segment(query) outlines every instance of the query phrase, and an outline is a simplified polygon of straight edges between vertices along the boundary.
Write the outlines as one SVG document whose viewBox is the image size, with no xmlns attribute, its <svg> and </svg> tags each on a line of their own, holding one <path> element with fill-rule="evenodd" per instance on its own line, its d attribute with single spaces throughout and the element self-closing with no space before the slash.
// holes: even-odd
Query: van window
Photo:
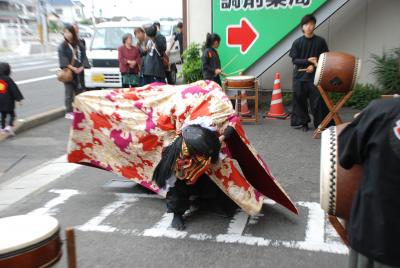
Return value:
<svg viewBox="0 0 400 268">
<path fill-rule="evenodd" d="M 128 33 L 132 34 L 133 38 L 133 44 L 136 44 L 137 40 L 134 35 L 133 33 L 135 28 L 131 27 L 106 27 L 104 28 L 97 28 L 97 29 L 94 35 L 92 45 L 92 50 L 114 50 L 118 48 L 118 47 L 122 45 L 122 38 L 124 34 Z"/>
<path fill-rule="evenodd" d="M 160 32 L 163 36 L 168 36 L 172 35 L 172 31 L 171 33 L 172 28 L 171 25 L 161 25 Z"/>
</svg>

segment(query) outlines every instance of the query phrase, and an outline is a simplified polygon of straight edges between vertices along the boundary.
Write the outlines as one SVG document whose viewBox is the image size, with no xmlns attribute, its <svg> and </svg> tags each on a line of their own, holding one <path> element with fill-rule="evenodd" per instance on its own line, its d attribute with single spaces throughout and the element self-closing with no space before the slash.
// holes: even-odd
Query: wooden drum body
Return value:
<svg viewBox="0 0 400 268">
<path fill-rule="evenodd" d="M 232 76 L 226 78 L 226 86 L 229 88 L 236 88 L 241 89 L 254 88 L 255 86 L 255 80 L 256 80 L 254 76 Z"/>
<path fill-rule="evenodd" d="M 359 165 L 354 165 L 352 169 L 348 170 L 345 169 L 340 165 L 338 157 L 338 137 L 341 131 L 345 128 L 346 124 L 343 124 L 338 126 L 329 128 L 322 133 L 321 144 L 321 158 L 320 181 L 320 200 L 321 206 L 328 214 L 345 220 L 349 220 L 353 198 L 358 188 L 362 175 L 362 167 Z"/>
<path fill-rule="evenodd" d="M 44 216 L 22 215 L 10 217 L 0 219 L 0 267 L 5 267 L 9 268 L 18 267 L 48 267 L 56 263 L 60 258 L 62 254 L 60 235 L 60 227 L 57 220 L 54 217 Z"/>
<path fill-rule="evenodd" d="M 360 75 L 361 65 L 361 60 L 351 55 L 345 53 L 339 52 L 327 52 L 322 54 L 321 54 L 319 59 L 314 82 L 315 86 L 321 86 L 325 90 L 329 92 L 347 92 L 352 91 L 356 84 Z"/>
</svg>

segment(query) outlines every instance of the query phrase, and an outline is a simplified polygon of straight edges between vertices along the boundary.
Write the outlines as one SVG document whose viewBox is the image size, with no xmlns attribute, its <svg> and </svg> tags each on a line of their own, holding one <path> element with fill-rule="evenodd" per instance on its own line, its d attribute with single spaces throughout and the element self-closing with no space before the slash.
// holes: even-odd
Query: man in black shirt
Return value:
<svg viewBox="0 0 400 268">
<path fill-rule="evenodd" d="M 347 227 L 349 242 L 352 249 L 350 253 L 349 267 L 400 267 L 400 248 L 399 244 L 400 238 L 400 98 L 395 99 L 374 101 L 349 125 L 341 133 L 338 140 L 340 164 L 345 168 L 350 168 L 355 164 L 363 164 L 363 176 L 357 192 L 354 198 L 349 222 Z"/>
<path fill-rule="evenodd" d="M 314 34 L 316 23 L 316 18 L 312 15 L 307 15 L 302 19 L 301 24 L 304 34 L 304 35 L 296 40 L 293 44 L 289 55 L 292 59 L 294 65 L 293 84 L 293 97 L 292 102 L 293 108 L 291 118 L 291 127 L 302 129 L 308 131 L 308 124 L 310 121 L 308 110 L 308 99 L 309 99 L 314 120 L 314 126 L 316 129 L 329 112 L 317 88 L 315 87 L 314 82 L 315 72 L 319 57 L 322 53 L 330 51 L 324 39 Z"/>
<path fill-rule="evenodd" d="M 177 31 L 174 35 L 174 41 L 172 45 L 171 46 L 170 50 L 171 50 L 176 42 L 180 43 L 179 44 L 180 50 L 180 55 L 182 59 L 183 49 L 183 23 L 181 22 L 180 21 L 177 25 Z"/>
<path fill-rule="evenodd" d="M 165 77 L 166 77 L 164 64 L 162 59 L 166 51 L 166 38 L 158 31 L 156 25 L 152 25 L 144 29 L 151 42 L 151 46 L 147 52 L 143 60 L 143 66 L 144 84 L 146 85 L 155 82 L 159 82 L 166 83 Z"/>
</svg>

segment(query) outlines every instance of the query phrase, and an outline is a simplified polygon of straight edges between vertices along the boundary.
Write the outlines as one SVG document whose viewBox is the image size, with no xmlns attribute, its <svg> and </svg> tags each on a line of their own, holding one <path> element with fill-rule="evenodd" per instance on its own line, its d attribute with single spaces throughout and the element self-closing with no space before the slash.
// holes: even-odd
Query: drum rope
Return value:
<svg viewBox="0 0 400 268">
<path fill-rule="evenodd" d="M 336 136 L 336 132 L 334 127 L 330 127 L 332 128 L 329 128 L 330 138 L 330 162 L 331 164 L 330 168 L 329 189 L 330 187 L 329 194 L 329 200 L 328 213 L 331 215 L 335 215 L 336 209 L 336 177 L 337 169 L 336 171 L 337 165 L 337 149 Z"/>
</svg>

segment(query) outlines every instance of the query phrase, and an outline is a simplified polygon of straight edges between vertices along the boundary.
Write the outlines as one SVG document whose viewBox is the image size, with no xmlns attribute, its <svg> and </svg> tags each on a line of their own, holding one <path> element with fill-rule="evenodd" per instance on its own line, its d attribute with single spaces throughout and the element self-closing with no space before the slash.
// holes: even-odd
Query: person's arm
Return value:
<svg viewBox="0 0 400 268">
<path fill-rule="evenodd" d="M 211 58 L 209 54 L 209 50 L 206 49 L 203 54 L 202 58 L 202 62 L 203 70 L 210 74 L 214 74 L 216 70 L 211 67 Z"/>
<path fill-rule="evenodd" d="M 327 44 L 325 40 L 326 39 L 322 39 L 321 50 L 321 54 L 327 52 L 329 52 L 329 49 Z"/>
<path fill-rule="evenodd" d="M 174 35 L 174 39 L 170 47 L 167 51 L 170 52 L 173 48 L 173 47 L 178 40 L 178 35 L 176 32 Z"/>
<path fill-rule="evenodd" d="M 137 66 L 141 66 L 141 59 L 140 52 L 138 48 L 136 48 L 135 59 L 134 59 L 136 63 Z"/>
<path fill-rule="evenodd" d="M 85 47 L 86 45 L 84 39 L 82 43 L 84 46 L 81 47 L 82 57 L 82 65 L 83 67 L 89 69 L 87 68 L 91 68 L 90 63 L 89 65 L 89 61 L 87 57 L 86 51 L 86 47 Z"/>
<path fill-rule="evenodd" d="M 15 101 L 19 102 L 24 99 L 24 98 L 21 92 L 15 82 L 14 82 L 11 78 L 7 80 L 8 88 L 12 96 Z"/>
<path fill-rule="evenodd" d="M 384 114 L 379 112 L 375 107 L 377 105 L 373 102 L 351 123 L 341 132 L 338 138 L 339 161 L 342 166 L 346 169 L 350 169 L 356 164 L 362 164 L 365 158 L 369 142 L 374 135 L 374 131 L 378 128 L 378 124 L 382 123 Z"/>
<path fill-rule="evenodd" d="M 291 49 L 289 55 L 292 59 L 292 63 L 297 66 L 303 67 L 308 65 L 310 64 L 309 59 L 304 59 L 299 57 L 300 53 L 297 42 L 295 41 L 293 44 Z"/>
<path fill-rule="evenodd" d="M 62 69 L 69 67 L 69 66 L 71 62 L 69 58 L 66 54 L 66 48 L 64 44 L 61 44 L 58 49 L 59 67 Z"/>
<path fill-rule="evenodd" d="M 165 37 L 161 35 L 157 35 L 155 41 L 155 45 L 157 50 L 160 54 L 162 57 L 165 53 L 166 49 L 166 39 Z"/>
</svg>

